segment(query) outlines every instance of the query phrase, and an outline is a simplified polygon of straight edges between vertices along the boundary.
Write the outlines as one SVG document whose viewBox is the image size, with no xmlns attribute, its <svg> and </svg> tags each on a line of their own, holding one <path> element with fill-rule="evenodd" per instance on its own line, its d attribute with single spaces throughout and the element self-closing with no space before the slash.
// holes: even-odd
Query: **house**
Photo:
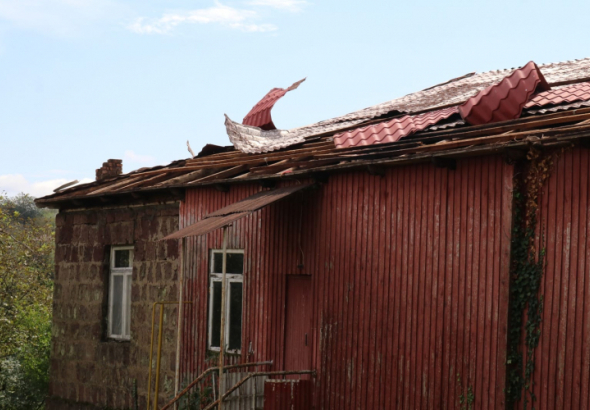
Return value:
<svg viewBox="0 0 590 410">
<path fill-rule="evenodd" d="M 270 113 L 275 102 L 300 84 L 270 91 L 240 123 L 225 117 L 230 147 L 207 145 L 196 157 L 122 175 L 120 161 L 108 160 L 98 172 L 96 182 L 71 187 L 37 200 L 38 206 L 60 209 L 57 216 L 54 321 L 49 408 L 148 408 L 160 408 L 182 392 L 181 407 L 198 396 L 228 394 L 222 408 L 310 408 L 320 409 L 513 408 L 535 401 L 535 408 L 590 408 L 590 247 L 589 238 L 590 58 L 538 66 L 532 62 L 518 69 L 472 73 L 406 96 L 333 119 L 290 130 L 275 129 Z"/>
</svg>

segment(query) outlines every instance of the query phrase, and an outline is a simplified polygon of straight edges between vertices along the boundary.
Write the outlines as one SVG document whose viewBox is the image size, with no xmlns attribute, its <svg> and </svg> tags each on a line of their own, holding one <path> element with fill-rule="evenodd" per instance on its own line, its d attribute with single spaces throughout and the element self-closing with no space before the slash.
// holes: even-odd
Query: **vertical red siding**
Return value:
<svg viewBox="0 0 590 410">
<path fill-rule="evenodd" d="M 590 170 L 590 150 L 574 149 L 563 153 L 558 160 L 540 198 L 540 225 L 544 232 L 547 255 L 547 263 L 541 287 L 544 303 L 539 346 L 536 352 L 535 391 L 538 401 L 534 406 L 539 409 L 590 409 L 589 388 L 590 350 L 590 282 L 588 275 L 590 252 L 588 217 L 590 202 L 588 195 L 588 174 Z"/>
<path fill-rule="evenodd" d="M 456 408 L 460 393 L 456 376 L 461 376 L 464 394 L 471 385 L 475 394 L 475 408 L 492 409 L 502 407 L 503 400 L 511 210 L 512 168 L 495 157 L 460 160 L 455 172 L 426 164 L 389 169 L 384 177 L 361 172 L 334 175 L 319 190 L 305 193 L 303 202 L 288 199 L 268 207 L 236 223 L 230 230 L 230 248 L 245 248 L 244 315 L 242 361 L 274 360 L 273 370 L 283 370 L 286 274 L 307 274 L 312 276 L 313 318 L 312 365 L 317 371 L 314 402 L 317 408 L 333 409 L 382 408 Z M 205 368 L 208 278 L 207 261 L 208 249 L 221 247 L 221 231 L 203 237 L 188 240 L 189 269 L 187 273 L 186 299 L 195 302 L 185 315 L 181 373 L 189 380 Z M 208 213 L 259 191 L 259 185 L 238 185 L 225 194 L 212 188 L 197 188 L 188 191 L 181 209 L 181 227 L 193 223 Z M 251 341 L 253 353 L 247 354 Z"/>
</svg>

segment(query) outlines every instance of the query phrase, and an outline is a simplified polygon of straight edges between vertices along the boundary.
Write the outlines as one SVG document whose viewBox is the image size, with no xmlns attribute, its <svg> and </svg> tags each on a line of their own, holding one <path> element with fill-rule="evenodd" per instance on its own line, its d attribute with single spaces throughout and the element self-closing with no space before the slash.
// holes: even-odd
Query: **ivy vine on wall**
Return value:
<svg viewBox="0 0 590 410">
<path fill-rule="evenodd" d="M 538 215 L 539 195 L 552 170 L 557 154 L 545 154 L 531 146 L 527 156 L 527 162 L 515 174 L 513 210 L 513 227 L 511 243 L 510 290 L 510 303 L 508 323 L 507 376 L 506 392 L 507 408 L 514 408 L 517 402 L 523 401 L 523 409 L 535 409 L 536 398 L 533 389 L 534 385 L 532 377 L 535 369 L 535 358 L 534 353 L 540 339 L 543 307 L 543 297 L 539 292 L 545 264 L 544 231 L 543 226 L 539 226 Z"/>
</svg>

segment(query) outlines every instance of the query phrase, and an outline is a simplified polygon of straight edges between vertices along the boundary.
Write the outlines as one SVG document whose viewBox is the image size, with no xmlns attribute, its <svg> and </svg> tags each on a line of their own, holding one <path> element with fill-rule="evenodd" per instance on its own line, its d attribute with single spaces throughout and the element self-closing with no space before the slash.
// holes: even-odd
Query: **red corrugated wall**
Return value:
<svg viewBox="0 0 590 410">
<path fill-rule="evenodd" d="M 383 177 L 357 172 L 330 176 L 329 182 L 317 190 L 305 193 L 303 203 L 289 198 L 236 223 L 230 231 L 230 248 L 245 248 L 244 314 L 242 361 L 275 360 L 274 370 L 283 369 L 286 274 L 312 274 L 314 324 L 313 364 L 318 373 L 315 383 L 315 408 L 333 409 L 382 408 L 455 408 L 459 401 L 458 396 L 472 385 L 476 409 L 494 409 L 502 406 L 505 377 L 504 365 L 508 300 L 508 275 L 513 169 L 496 157 L 459 160 L 456 172 L 428 165 L 415 165 L 389 169 Z M 188 253 L 186 299 L 194 301 L 185 318 L 181 371 L 186 379 L 194 377 L 205 367 L 207 308 L 207 249 L 221 247 L 221 231 L 202 238 L 188 239 Z M 181 208 L 181 228 L 196 221 L 208 213 L 259 191 L 260 185 L 239 185 L 224 193 L 208 187 L 188 190 Z"/>
<path fill-rule="evenodd" d="M 589 196 L 590 151 L 583 149 L 565 151 L 556 162 L 551 176 L 547 182 L 540 200 L 540 220 L 544 228 L 547 263 L 540 292 L 544 299 L 544 305 L 539 346 L 536 351 L 535 392 L 539 402 L 534 405 L 539 409 L 590 409 L 590 279 L 588 275 L 590 268 L 590 200 Z"/>
</svg>

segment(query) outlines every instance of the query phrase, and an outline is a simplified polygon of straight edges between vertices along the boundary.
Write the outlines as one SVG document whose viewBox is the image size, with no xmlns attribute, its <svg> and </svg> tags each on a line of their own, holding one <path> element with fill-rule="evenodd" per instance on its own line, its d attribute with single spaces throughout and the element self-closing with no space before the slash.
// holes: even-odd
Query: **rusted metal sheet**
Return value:
<svg viewBox="0 0 590 410">
<path fill-rule="evenodd" d="M 459 111 L 463 119 L 468 123 L 472 125 L 480 125 L 503 121 L 512 120 L 520 117 L 523 108 L 529 100 L 532 94 L 536 91 L 549 91 L 550 87 L 544 77 L 539 68 L 533 61 L 516 70 L 499 82 L 481 91 L 469 99 L 459 107 Z"/>
<path fill-rule="evenodd" d="M 540 200 L 540 225 L 545 238 L 543 245 L 546 249 L 546 265 L 540 292 L 543 296 L 543 307 L 540 342 L 535 355 L 534 392 L 537 397 L 536 409 L 590 409 L 590 314 L 590 281 L 588 273 L 590 269 L 590 198 L 588 194 L 590 166 L 590 151 L 583 149 L 574 149 L 563 153 L 555 163 L 551 176 L 547 182 Z"/>
<path fill-rule="evenodd" d="M 312 407 L 311 396 L 311 392 L 312 386 L 310 381 L 306 380 L 267 380 L 265 384 L 264 397 L 264 410 L 308 410 Z"/>
<path fill-rule="evenodd" d="M 318 371 L 313 383 L 316 409 L 398 408 L 454 408 L 470 386 L 475 395 L 475 408 L 492 409 L 502 407 L 505 382 L 505 358 L 511 204 L 512 168 L 496 157 L 459 160 L 456 172 L 424 164 L 388 169 L 383 177 L 361 172 L 334 175 L 321 188 L 293 200 L 277 202 L 235 222 L 229 234 L 229 248 L 245 249 L 243 325 L 241 356 L 229 359 L 247 361 L 274 360 L 273 370 L 289 370 L 285 361 L 288 275 L 310 275 L 312 292 L 311 367 Z M 184 321 L 181 375 L 186 381 L 207 367 L 207 346 L 208 250 L 221 247 L 221 232 L 212 232 L 200 238 L 187 238 L 188 270 L 185 274 L 185 301 L 191 301 Z M 259 185 L 232 186 L 227 193 L 204 187 L 189 190 L 181 207 L 181 228 L 212 212 L 258 192 Z M 461 376 L 461 391 L 457 375 Z"/>
</svg>

